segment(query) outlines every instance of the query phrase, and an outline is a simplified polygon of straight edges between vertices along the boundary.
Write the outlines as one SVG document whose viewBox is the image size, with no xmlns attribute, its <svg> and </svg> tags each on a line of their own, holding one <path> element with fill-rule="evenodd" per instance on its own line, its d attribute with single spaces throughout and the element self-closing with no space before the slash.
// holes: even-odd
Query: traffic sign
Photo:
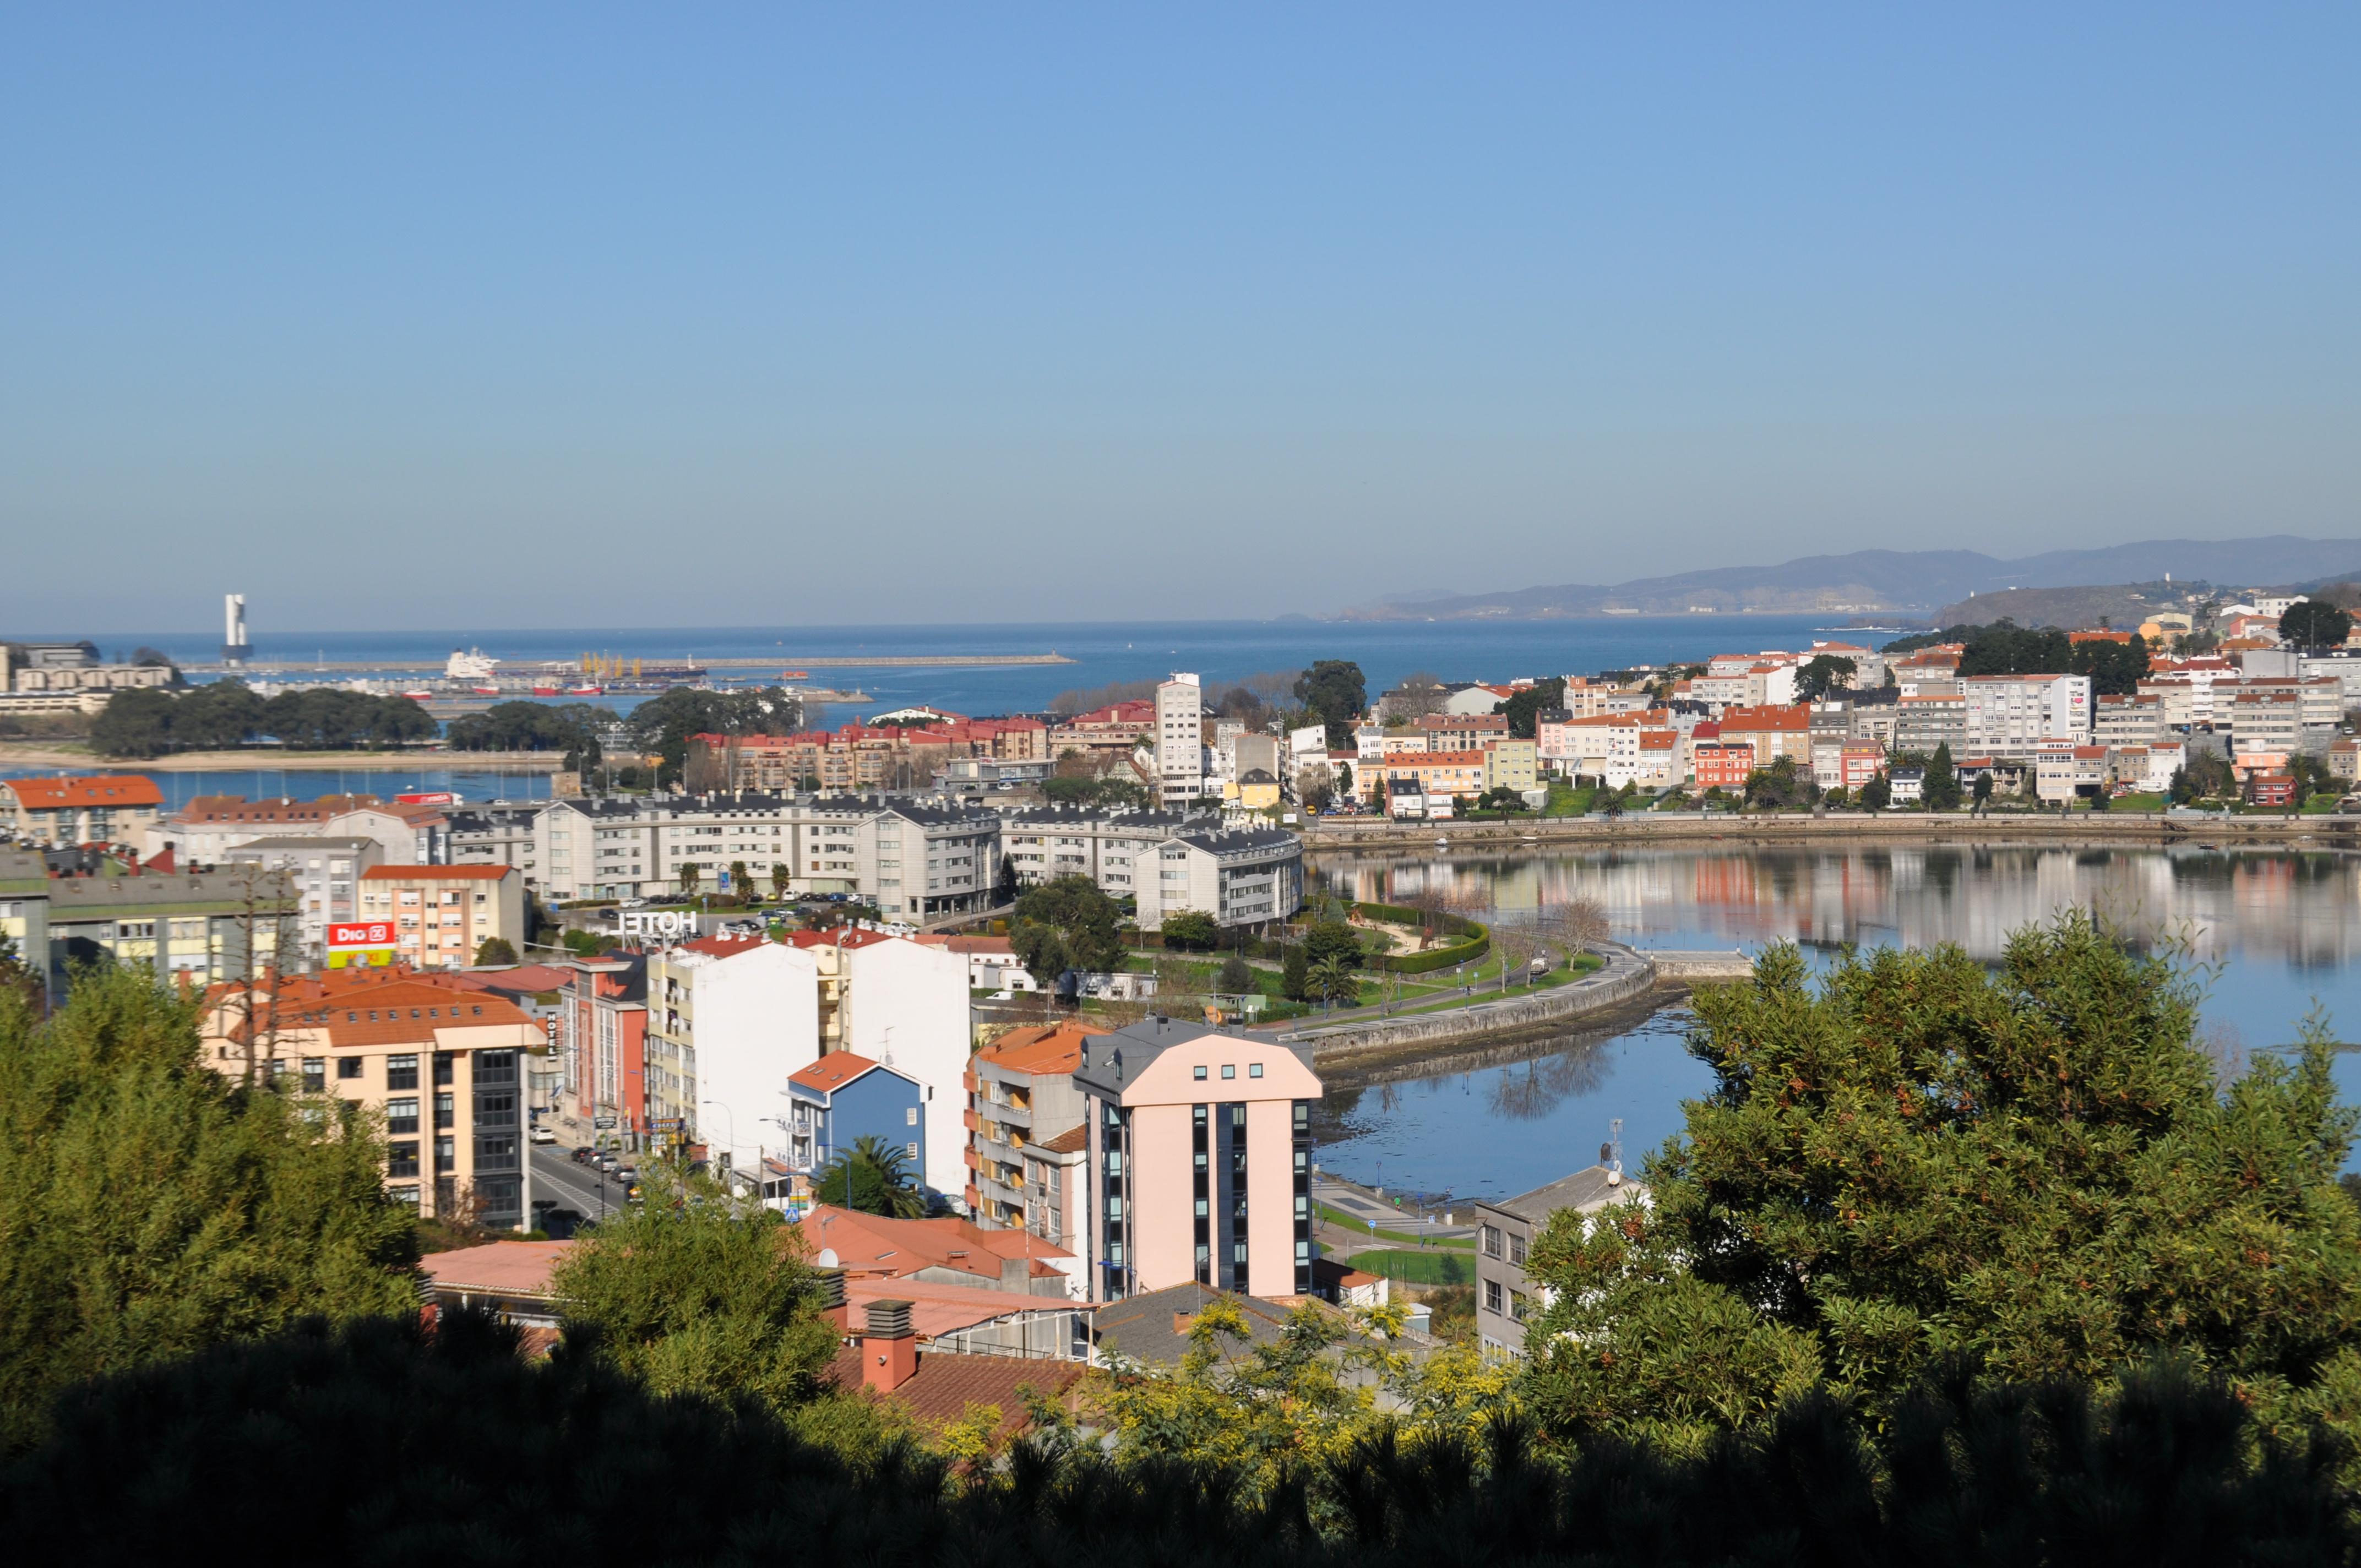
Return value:
<svg viewBox="0 0 2361 1568">
<path fill-rule="evenodd" d="M 609 1130 L 614 1128 L 617 1124 L 617 1118 L 612 1116 L 596 1116 L 594 1120 L 594 1127 L 598 1130 Z"/>
</svg>

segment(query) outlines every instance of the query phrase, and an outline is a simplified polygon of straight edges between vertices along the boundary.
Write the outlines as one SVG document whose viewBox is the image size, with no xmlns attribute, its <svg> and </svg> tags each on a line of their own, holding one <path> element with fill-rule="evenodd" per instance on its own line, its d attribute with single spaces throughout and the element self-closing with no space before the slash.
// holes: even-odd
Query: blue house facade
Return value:
<svg viewBox="0 0 2361 1568">
<path fill-rule="evenodd" d="M 903 1073 L 851 1052 L 831 1053 L 788 1078 L 787 1164 L 797 1175 L 813 1176 L 862 1136 L 875 1136 L 883 1146 L 903 1151 L 914 1173 L 924 1170 L 927 1107 L 923 1085 Z"/>
</svg>

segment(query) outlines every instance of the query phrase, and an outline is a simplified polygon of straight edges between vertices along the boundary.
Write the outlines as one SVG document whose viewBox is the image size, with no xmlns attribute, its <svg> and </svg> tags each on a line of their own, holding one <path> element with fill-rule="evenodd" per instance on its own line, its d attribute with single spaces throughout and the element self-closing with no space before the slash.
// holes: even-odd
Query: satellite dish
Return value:
<svg viewBox="0 0 2361 1568">
<path fill-rule="evenodd" d="M 816 1266 L 826 1268 L 832 1268 L 840 1266 L 840 1258 L 832 1248 L 824 1248 L 819 1252 L 815 1260 Z"/>
</svg>

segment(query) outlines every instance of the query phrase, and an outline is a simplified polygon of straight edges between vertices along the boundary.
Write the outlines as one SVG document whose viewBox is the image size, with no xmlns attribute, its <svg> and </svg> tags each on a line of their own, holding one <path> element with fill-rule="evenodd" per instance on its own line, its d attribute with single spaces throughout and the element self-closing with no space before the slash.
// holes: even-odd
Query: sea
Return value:
<svg viewBox="0 0 2361 1568">
<path fill-rule="evenodd" d="M 1060 695 L 1191 672 L 1216 689 L 1257 674 L 1303 669 L 1320 659 L 1358 663 L 1373 694 L 1412 674 L 1492 683 L 1705 659 L 1718 652 L 1802 648 L 1817 636 L 1865 642 L 1882 640 L 1860 631 L 1823 630 L 1844 618 L 1697 614 L 1554 620 L 1332 621 L 1293 618 L 1265 621 L 1151 621 L 869 627 L 515 630 L 482 629 L 412 632 L 252 632 L 255 659 L 295 663 L 398 661 L 387 679 L 439 674 L 453 650 L 472 650 L 517 665 L 579 660 L 587 653 L 665 663 L 731 658 L 775 660 L 781 672 L 823 659 L 854 661 L 808 670 L 811 685 L 868 693 L 862 712 L 922 703 L 974 716 L 1043 710 Z M 219 654 L 218 635 L 130 631 L 87 635 L 110 657 L 145 644 L 189 664 L 212 663 Z M 1047 653 L 1073 660 L 1061 664 L 914 666 L 860 663 L 866 658 Z M 718 681 L 776 680 L 773 671 L 717 670 Z M 299 671 L 272 679 L 305 679 Z M 859 716 L 848 708 L 833 723 Z"/>
</svg>

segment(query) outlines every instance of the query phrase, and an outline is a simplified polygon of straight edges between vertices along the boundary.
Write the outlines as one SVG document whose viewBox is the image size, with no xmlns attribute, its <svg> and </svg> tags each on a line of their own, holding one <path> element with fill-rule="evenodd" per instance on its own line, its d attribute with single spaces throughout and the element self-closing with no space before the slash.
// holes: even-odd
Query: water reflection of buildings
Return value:
<svg viewBox="0 0 2361 1568">
<path fill-rule="evenodd" d="M 1507 910 L 1526 910 L 1581 895 L 1602 903 L 1619 938 L 1647 945 L 1760 943 L 1786 938 L 1818 944 L 1958 945 L 1979 959 L 1998 957 L 2009 934 L 2072 908 L 2099 911 L 2142 941 L 2185 938 L 2198 957 L 2276 956 L 2300 967 L 2339 967 L 2361 949 L 2361 856 L 2321 852 L 1963 846 L 1846 849 L 1647 850 L 1405 862 L 1327 859 L 1320 873 L 1336 892 L 1371 901 L 1436 890 Z"/>
</svg>

